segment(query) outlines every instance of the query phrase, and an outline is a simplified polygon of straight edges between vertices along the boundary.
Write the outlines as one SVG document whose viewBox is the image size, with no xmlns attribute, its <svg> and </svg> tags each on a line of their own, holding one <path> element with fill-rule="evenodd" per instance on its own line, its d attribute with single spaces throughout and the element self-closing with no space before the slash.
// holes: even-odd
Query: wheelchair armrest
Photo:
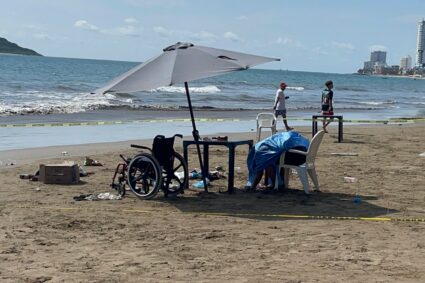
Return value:
<svg viewBox="0 0 425 283">
<path fill-rule="evenodd" d="M 131 144 L 130 146 L 134 148 L 143 149 L 150 150 L 148 151 L 152 152 L 152 149 L 148 147 L 139 145 Z"/>
<path fill-rule="evenodd" d="M 307 156 L 307 152 L 302 151 L 294 149 L 291 149 L 286 152 L 289 152 L 297 154 L 300 154 L 306 156 Z"/>
</svg>

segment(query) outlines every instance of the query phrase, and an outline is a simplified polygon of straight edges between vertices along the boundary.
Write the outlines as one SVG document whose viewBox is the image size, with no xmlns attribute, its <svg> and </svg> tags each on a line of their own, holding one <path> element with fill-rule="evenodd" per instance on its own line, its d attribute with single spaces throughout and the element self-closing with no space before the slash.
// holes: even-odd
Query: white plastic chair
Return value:
<svg viewBox="0 0 425 283">
<path fill-rule="evenodd" d="M 295 153 L 300 154 L 306 156 L 306 160 L 304 164 L 298 165 L 292 165 L 284 163 L 285 157 L 285 152 L 281 155 L 278 167 L 277 166 L 275 185 L 275 189 L 277 189 L 279 184 L 278 179 L 280 173 L 280 169 L 283 168 L 284 170 L 284 184 L 287 189 L 292 169 L 296 170 L 297 173 L 303 185 L 304 192 L 309 195 L 309 184 L 308 175 L 312 180 L 316 190 L 320 190 L 319 185 L 318 179 L 315 168 L 315 159 L 320 145 L 323 139 L 325 133 L 322 129 L 322 131 L 317 132 L 311 141 L 307 152 L 302 151 L 293 149 L 288 150 L 287 152 Z"/>
<path fill-rule="evenodd" d="M 257 116 L 256 120 L 257 124 L 256 138 L 256 142 L 260 141 L 261 137 L 261 130 L 265 128 L 269 128 L 271 131 L 271 135 L 276 134 L 277 130 L 276 129 L 276 118 L 274 114 L 272 113 L 259 113 Z"/>
</svg>

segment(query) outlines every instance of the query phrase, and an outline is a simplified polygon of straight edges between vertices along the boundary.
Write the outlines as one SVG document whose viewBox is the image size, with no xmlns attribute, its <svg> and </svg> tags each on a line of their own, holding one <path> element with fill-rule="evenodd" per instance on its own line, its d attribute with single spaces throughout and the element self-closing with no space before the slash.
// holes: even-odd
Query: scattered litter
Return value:
<svg viewBox="0 0 425 283">
<path fill-rule="evenodd" d="M 218 171 L 224 171 L 224 170 L 223 166 L 217 166 L 214 168 Z"/>
<path fill-rule="evenodd" d="M 63 151 L 61 152 L 62 156 L 68 156 L 69 155 L 67 151 Z"/>
<path fill-rule="evenodd" d="M 358 156 L 358 153 L 342 152 L 340 153 L 331 153 L 331 155 L 342 156 Z"/>
<path fill-rule="evenodd" d="M 0 167 L 3 166 L 12 166 L 17 164 L 18 163 L 14 160 L 2 161 L 0 159 Z"/>
<path fill-rule="evenodd" d="M 31 181 L 38 181 L 39 177 L 39 171 L 35 171 L 37 172 L 34 174 L 30 174 L 22 173 L 24 174 L 19 174 L 19 178 L 22 179 L 27 179 Z"/>
<path fill-rule="evenodd" d="M 88 157 L 86 157 L 83 164 L 85 166 L 103 166 L 103 164 L 96 160 L 92 159 Z"/>
<path fill-rule="evenodd" d="M 220 141 L 228 141 L 228 136 L 216 136 L 211 138 L 214 140 L 215 138 L 215 140 Z"/>
<path fill-rule="evenodd" d="M 418 154 L 420 155 L 418 156 L 425 157 L 425 152 L 424 152 L 420 154 Z"/>
<path fill-rule="evenodd" d="M 359 180 L 355 177 L 352 177 L 344 176 L 344 181 L 348 183 L 353 183 L 358 181 Z"/>
<path fill-rule="evenodd" d="M 225 178 L 227 177 L 223 174 L 224 173 L 217 170 L 215 171 L 210 171 L 209 174 L 209 178 L 211 181 L 216 180 L 223 178 Z"/>
<path fill-rule="evenodd" d="M 362 202 L 362 198 L 359 196 L 355 196 L 353 200 L 353 202 L 357 204 L 361 204 Z"/>
<path fill-rule="evenodd" d="M 213 141 L 208 137 L 204 137 L 203 140 L 204 141 Z"/>
<path fill-rule="evenodd" d="M 185 177 L 185 172 L 183 171 L 181 172 L 176 172 L 175 175 L 178 179 L 179 178 L 180 181 L 183 181 Z"/>
<path fill-rule="evenodd" d="M 205 188 L 203 180 L 201 180 L 197 182 L 192 185 L 193 187 L 198 188 L 204 189 Z M 209 182 L 209 180 L 207 177 L 206 179 L 206 183 L 208 186 Z"/>
<path fill-rule="evenodd" d="M 33 190 L 38 191 L 40 191 L 40 189 L 41 188 L 37 187 Z"/>
<path fill-rule="evenodd" d="M 20 174 L 19 177 L 21 179 L 29 179 L 34 175 L 30 174 Z"/>
<path fill-rule="evenodd" d="M 94 174 L 94 172 L 89 172 L 85 171 L 85 169 L 81 166 L 79 166 L 79 171 L 80 177 L 86 177 L 86 176 Z"/>
<path fill-rule="evenodd" d="M 197 171 L 196 169 L 192 171 L 191 171 L 189 175 L 190 180 L 191 179 L 195 179 L 202 178 L 202 173 Z"/>
<path fill-rule="evenodd" d="M 82 195 L 73 197 L 74 200 L 77 201 L 89 201 L 108 200 L 121 200 L 122 198 L 121 196 L 117 194 L 113 194 L 108 192 L 104 193 L 94 194 Z"/>
</svg>

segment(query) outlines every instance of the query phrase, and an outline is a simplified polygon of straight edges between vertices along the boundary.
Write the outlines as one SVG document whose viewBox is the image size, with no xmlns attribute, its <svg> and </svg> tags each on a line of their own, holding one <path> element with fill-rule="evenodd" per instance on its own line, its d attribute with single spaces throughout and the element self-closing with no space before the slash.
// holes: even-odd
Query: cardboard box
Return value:
<svg viewBox="0 0 425 283">
<path fill-rule="evenodd" d="M 75 184 L 79 183 L 80 177 L 79 166 L 73 162 L 69 162 L 61 164 L 40 164 L 39 173 L 39 181 L 48 184 Z"/>
</svg>

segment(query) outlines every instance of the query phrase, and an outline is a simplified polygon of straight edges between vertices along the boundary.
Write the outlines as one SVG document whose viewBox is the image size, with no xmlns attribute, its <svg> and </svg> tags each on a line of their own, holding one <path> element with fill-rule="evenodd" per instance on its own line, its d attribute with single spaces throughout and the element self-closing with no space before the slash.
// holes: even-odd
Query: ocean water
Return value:
<svg viewBox="0 0 425 283">
<path fill-rule="evenodd" d="M 378 118 L 381 112 L 387 118 L 407 116 L 425 116 L 425 80 L 407 78 L 377 77 L 348 74 L 335 74 L 273 70 L 252 69 L 245 71 L 237 72 L 196 81 L 189 83 L 193 107 L 208 109 L 259 109 L 270 110 L 273 104 L 275 92 L 281 80 L 289 84 L 286 93 L 290 98 L 287 103 L 288 112 L 307 111 L 318 111 L 320 107 L 321 92 L 325 81 L 330 79 L 335 82 L 334 97 L 335 111 L 340 113 L 361 111 Z M 18 115 L 64 113 L 75 113 L 103 109 L 178 109 L 188 107 L 183 86 L 162 87 L 148 91 L 129 94 L 116 94 L 96 95 L 90 93 L 111 79 L 133 67 L 139 63 L 131 62 L 26 56 L 0 55 L 0 115 Z"/>
<path fill-rule="evenodd" d="M 273 105 L 275 92 L 280 82 L 285 81 L 288 86 L 286 93 L 290 98 L 286 102 L 291 126 L 309 125 L 309 122 L 297 120 L 311 117 L 320 110 L 321 91 L 326 80 L 334 80 L 334 106 L 336 114 L 343 114 L 345 119 L 359 119 L 380 120 L 404 117 L 425 117 L 425 80 L 408 78 L 365 76 L 350 74 L 337 74 L 256 69 L 242 71 L 196 81 L 189 83 L 194 109 L 209 111 L 196 112 L 195 117 L 201 115 L 216 118 L 228 118 L 237 117 L 243 120 L 235 123 L 197 122 L 201 135 L 222 132 L 238 132 L 252 131 L 255 126 L 255 117 L 258 112 L 270 112 Z M 144 92 L 116 94 L 90 94 L 96 89 L 107 83 L 111 79 L 135 66 L 138 62 L 131 62 L 28 56 L 0 55 L 0 124 L 40 123 L 131 120 L 149 120 L 173 118 L 188 118 L 187 103 L 183 85 L 163 87 Z M 105 126 L 8 128 L 0 127 L 0 150 L 57 145 L 116 141 L 143 138 L 151 138 L 158 134 L 172 135 L 177 132 L 187 135 L 191 135 L 191 124 L 178 122 L 174 123 L 163 122 L 154 124 L 142 123 Z"/>
</svg>

